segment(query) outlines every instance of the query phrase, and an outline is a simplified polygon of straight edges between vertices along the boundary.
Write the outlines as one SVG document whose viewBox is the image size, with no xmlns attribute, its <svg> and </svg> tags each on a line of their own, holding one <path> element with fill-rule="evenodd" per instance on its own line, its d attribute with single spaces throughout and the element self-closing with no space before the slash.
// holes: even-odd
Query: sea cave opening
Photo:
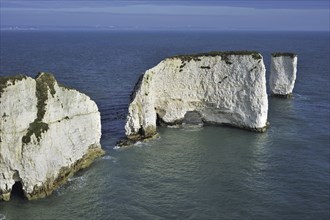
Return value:
<svg viewBox="0 0 330 220">
<path fill-rule="evenodd" d="M 181 124 L 189 126 L 194 126 L 198 125 L 199 126 L 203 126 L 204 123 L 203 118 L 200 112 L 196 111 L 187 111 L 185 114 L 183 119 L 180 119 L 172 123 L 168 123 L 163 120 L 163 116 L 164 116 L 166 112 L 164 110 L 160 110 L 162 111 L 156 113 L 157 118 L 156 119 L 156 124 L 157 126 L 172 125 Z"/>
<path fill-rule="evenodd" d="M 156 114 L 156 126 L 162 126 L 167 124 L 163 121 L 162 117 L 163 119 L 164 115 L 165 117 L 166 111 L 162 109 L 155 108 Z"/>
<path fill-rule="evenodd" d="M 14 185 L 12 186 L 11 197 L 19 198 L 24 199 L 26 198 L 25 195 L 21 181 L 16 181 Z"/>
<path fill-rule="evenodd" d="M 198 111 L 187 111 L 185 115 L 184 114 L 183 124 L 190 125 L 203 125 L 203 121 L 202 116 Z"/>
</svg>

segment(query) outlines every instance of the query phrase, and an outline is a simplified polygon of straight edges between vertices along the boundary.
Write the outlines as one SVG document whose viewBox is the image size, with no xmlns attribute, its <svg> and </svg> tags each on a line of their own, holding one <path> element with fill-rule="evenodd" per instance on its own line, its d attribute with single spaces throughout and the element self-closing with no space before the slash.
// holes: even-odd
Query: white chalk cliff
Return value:
<svg viewBox="0 0 330 220">
<path fill-rule="evenodd" d="M 271 63 L 271 69 L 269 83 L 271 90 L 272 94 L 276 96 L 288 97 L 291 96 L 294 86 L 296 78 L 297 66 L 297 55 L 292 53 L 274 53 L 272 54 Z"/>
<path fill-rule="evenodd" d="M 103 154 L 100 144 L 101 130 L 100 114 L 96 103 L 84 94 L 72 89 L 59 85 L 51 74 L 42 73 L 35 79 L 21 75 L 14 77 L 0 77 L 0 196 L 0 200 L 9 200 L 14 182 L 20 182 L 25 195 L 28 199 L 42 198 L 52 193 L 54 189 L 62 184 L 75 172 L 82 168 L 86 167 L 97 157 Z"/>
<path fill-rule="evenodd" d="M 127 140 L 135 140 L 147 138 L 156 134 L 156 127 L 157 121 L 168 125 L 181 124 L 190 113 L 197 113 L 204 123 L 217 124 L 225 124 L 256 131 L 265 131 L 267 124 L 268 102 L 266 90 L 265 68 L 262 56 L 258 52 L 242 51 L 236 51 L 232 52 L 213 52 L 201 54 L 177 56 L 165 59 L 156 66 L 146 71 L 141 77 L 134 90 L 132 97 L 132 101 L 129 106 L 126 125 L 125 126 Z"/>
</svg>

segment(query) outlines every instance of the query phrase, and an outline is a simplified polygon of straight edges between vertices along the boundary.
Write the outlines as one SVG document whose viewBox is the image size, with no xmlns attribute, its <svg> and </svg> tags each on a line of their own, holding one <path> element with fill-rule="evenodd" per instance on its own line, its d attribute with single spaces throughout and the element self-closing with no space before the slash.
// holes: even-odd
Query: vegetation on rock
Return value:
<svg viewBox="0 0 330 220">
<path fill-rule="evenodd" d="M 2 94 L 3 93 L 5 88 L 8 86 L 8 82 L 11 82 L 14 86 L 15 84 L 15 82 L 18 81 L 28 78 L 25 76 L 20 74 L 20 75 L 4 77 L 0 77 L 0 99 Z"/>
<path fill-rule="evenodd" d="M 202 53 L 183 55 L 177 55 L 169 58 L 169 59 L 174 58 L 178 58 L 182 60 L 182 61 L 186 61 L 188 62 L 192 60 L 196 61 L 200 61 L 201 59 L 199 58 L 204 57 L 212 57 L 221 56 L 224 61 L 226 61 L 227 64 L 231 64 L 231 62 L 229 62 L 229 60 L 228 56 L 235 55 L 252 55 L 252 57 L 256 60 L 261 60 L 262 58 L 262 57 L 259 52 L 255 51 L 212 51 L 210 52 Z"/>
<path fill-rule="evenodd" d="M 273 56 L 271 57 L 280 57 L 285 56 L 293 58 L 297 56 L 297 54 L 290 52 L 278 52 L 270 54 Z"/>
<path fill-rule="evenodd" d="M 39 73 L 37 77 L 36 78 L 36 85 L 37 107 L 37 118 L 33 121 L 35 122 L 30 123 L 28 130 L 25 136 L 22 137 L 22 141 L 25 145 L 26 144 L 30 143 L 31 139 L 31 136 L 34 134 L 39 142 L 40 140 L 42 132 L 43 133 L 47 131 L 49 127 L 47 123 L 42 122 L 44 115 L 45 115 L 48 96 L 48 91 L 50 91 L 50 93 L 54 98 L 54 96 L 56 92 L 54 86 L 56 82 L 56 81 L 53 75 L 48 73 Z"/>
</svg>

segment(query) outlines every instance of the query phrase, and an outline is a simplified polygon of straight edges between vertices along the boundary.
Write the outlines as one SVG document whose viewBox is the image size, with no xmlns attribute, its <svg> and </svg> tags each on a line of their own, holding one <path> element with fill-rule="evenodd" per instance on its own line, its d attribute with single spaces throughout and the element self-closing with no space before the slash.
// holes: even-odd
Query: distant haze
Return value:
<svg viewBox="0 0 330 220">
<path fill-rule="evenodd" d="M 329 31 L 329 0 L 291 0 L 287 1 L 281 0 L 274 1 L 272 0 L 218 1 L 204 1 L 200 0 L 182 1 L 169 0 L 167 1 L 121 1 L 117 0 L 105 1 L 77 1 L 73 0 L 61 1 L 28 1 L 0 0 L 0 18 L 1 29 L 40 28 L 60 28 L 117 29 L 128 29 L 147 30 L 151 29 L 168 30 L 258 30 Z"/>
</svg>

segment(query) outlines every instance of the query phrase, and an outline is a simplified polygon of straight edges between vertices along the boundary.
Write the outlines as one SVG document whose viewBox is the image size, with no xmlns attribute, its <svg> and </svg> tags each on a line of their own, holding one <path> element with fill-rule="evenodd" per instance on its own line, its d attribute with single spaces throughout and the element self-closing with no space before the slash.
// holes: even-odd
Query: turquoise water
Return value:
<svg viewBox="0 0 330 220">
<path fill-rule="evenodd" d="M 52 72 L 61 83 L 78 89 L 86 93 L 96 101 L 102 114 L 102 144 L 107 154 L 98 160 L 89 168 L 78 173 L 65 185 L 57 190 L 49 198 L 29 202 L 16 197 L 9 202 L 0 202 L 0 218 L 11 219 L 275 219 L 329 219 L 330 196 L 329 181 L 330 152 L 329 127 L 329 33 L 286 32 L 88 32 L 1 32 L 0 76 L 24 73 L 34 77 L 38 71 Z M 121 149 L 113 149 L 124 133 L 123 127 L 130 94 L 140 73 L 152 67 L 166 57 L 178 54 L 217 50 L 244 50 L 261 50 L 265 60 L 266 68 L 269 69 L 271 51 L 295 51 L 298 55 L 298 69 L 294 98 L 288 100 L 269 97 L 269 121 L 271 126 L 267 132 L 260 134 L 232 128 L 209 126 L 201 128 L 159 128 L 160 138 L 147 143 L 139 143 L 132 147 Z"/>
</svg>

